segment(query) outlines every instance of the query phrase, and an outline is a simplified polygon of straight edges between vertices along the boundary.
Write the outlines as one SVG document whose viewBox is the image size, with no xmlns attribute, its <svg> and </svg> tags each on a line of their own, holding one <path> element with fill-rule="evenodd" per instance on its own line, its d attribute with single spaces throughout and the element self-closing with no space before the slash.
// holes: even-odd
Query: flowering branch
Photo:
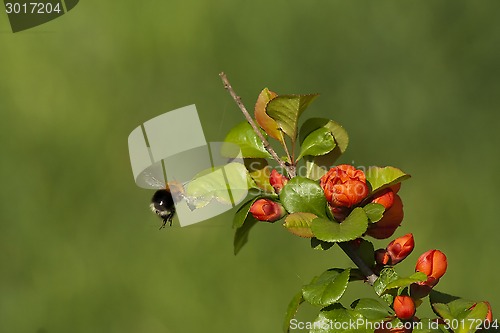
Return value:
<svg viewBox="0 0 500 333">
<path fill-rule="evenodd" d="M 294 297 L 288 307 L 283 328 L 285 333 L 293 329 L 292 322 L 301 303 L 305 302 L 322 308 L 314 324 L 323 323 L 325 318 L 343 326 L 354 317 L 373 320 L 374 311 L 381 323 L 400 325 L 411 323 L 427 324 L 426 332 L 475 332 L 479 327 L 486 329 L 500 327 L 497 320 L 493 320 L 491 305 L 485 301 L 470 301 L 433 290 L 447 270 L 447 259 L 445 254 L 433 248 L 418 257 L 414 273 L 409 276 L 401 275 L 395 270 L 395 266 L 408 257 L 414 249 L 415 243 L 412 233 L 393 239 L 386 247 L 375 250 L 374 244 L 366 238 L 389 239 L 401 224 L 404 216 L 402 200 L 398 193 L 402 182 L 411 176 L 392 166 L 381 167 L 373 166 L 363 170 L 347 164 L 335 165 L 336 159 L 347 149 L 348 139 L 347 131 L 330 119 L 316 118 L 307 119 L 299 129 L 299 117 L 317 95 L 278 95 L 265 88 L 257 98 L 256 117 L 254 121 L 234 91 L 224 73 L 219 73 L 223 83 L 245 116 L 252 129 L 245 124 L 236 126 L 226 137 L 226 141 L 250 148 L 242 154 L 247 158 L 255 158 L 255 152 L 264 153 L 260 140 L 269 154 L 288 173 L 288 177 L 264 163 L 265 169 L 246 170 L 253 181 L 251 186 L 261 192 L 241 206 L 235 214 L 233 225 L 237 228 L 234 239 L 235 255 L 248 240 L 249 230 L 260 221 L 267 223 L 280 222 L 285 229 L 297 236 L 311 239 L 311 247 L 326 251 L 336 243 L 355 264 L 367 283 L 373 287 L 378 299 L 357 299 L 348 308 L 339 302 L 349 284 L 359 279 L 351 279 L 351 268 L 338 268 L 328 269 L 301 288 L 301 292 Z M 439 319 L 416 317 L 417 307 L 426 297 Z M 289 160 L 279 158 L 261 131 L 278 140 L 284 147 Z M 306 177 L 296 177 L 296 165 L 303 157 L 310 171 Z M 413 331 L 389 326 L 375 331 L 392 333 Z M 300 153 L 295 161 L 295 140 L 301 134 Z M 292 148 L 289 152 L 283 139 L 279 139 L 284 134 L 292 139 Z M 463 326 L 457 330 L 448 326 L 447 322 L 463 322 Z M 323 169 L 325 165 L 331 168 L 325 173 Z M 465 326 L 467 320 L 475 325 Z M 383 307 L 379 302 L 385 302 L 387 306 Z M 360 327 L 364 331 L 374 332 Z"/>
<path fill-rule="evenodd" d="M 278 162 L 282 169 L 287 171 L 288 175 L 292 178 L 296 175 L 295 167 L 284 162 L 276 153 L 267 140 L 262 134 L 260 130 L 250 115 L 246 108 L 242 102 L 240 97 L 237 95 L 229 82 L 226 73 L 222 72 L 218 75 L 220 76 L 225 88 L 230 94 L 235 101 L 238 106 L 253 129 L 256 134 L 262 142 L 266 150 L 270 153 L 274 160 Z"/>
</svg>

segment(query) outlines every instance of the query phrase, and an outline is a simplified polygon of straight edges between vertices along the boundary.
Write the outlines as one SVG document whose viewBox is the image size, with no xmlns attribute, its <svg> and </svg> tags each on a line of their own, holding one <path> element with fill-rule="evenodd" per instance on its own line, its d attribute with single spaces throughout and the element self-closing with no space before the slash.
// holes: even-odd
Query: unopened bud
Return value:
<svg viewBox="0 0 500 333">
<path fill-rule="evenodd" d="M 281 174 L 273 168 L 269 180 L 270 184 L 274 189 L 277 194 L 279 194 L 282 189 L 289 179 Z"/>
<path fill-rule="evenodd" d="M 435 280 L 439 280 L 445 273 L 447 269 L 447 259 L 444 253 L 438 250 L 431 250 L 426 252 L 419 257 L 417 261 L 415 270 L 426 274 L 428 278 L 432 278 Z M 431 283 L 432 281 L 427 280 Z"/>
<path fill-rule="evenodd" d="M 388 245 L 386 249 L 388 254 L 390 258 L 390 264 L 395 265 L 403 260 L 413 251 L 414 247 L 414 240 L 413 236 L 410 232 L 409 234 L 405 235 L 394 240 Z"/>
<path fill-rule="evenodd" d="M 394 300 L 393 307 L 397 317 L 400 319 L 405 320 L 411 319 L 414 316 L 415 312 L 415 306 L 414 302 L 412 298 L 408 296 L 396 296 Z"/>
<path fill-rule="evenodd" d="M 283 217 L 286 213 L 286 211 L 282 205 L 272 200 L 268 199 L 257 199 L 252 205 L 250 209 L 250 213 L 258 220 L 262 221 L 273 222 L 278 220 Z"/>
<path fill-rule="evenodd" d="M 391 237 L 400 225 L 404 217 L 403 206 L 401 198 L 395 194 L 392 206 L 384 212 L 382 219 L 379 221 L 370 225 L 366 233 L 366 234 L 377 239 L 385 239 Z"/>
<path fill-rule="evenodd" d="M 392 189 L 388 188 L 384 190 L 383 190 L 376 194 L 372 201 L 372 203 L 377 203 L 383 205 L 385 209 L 389 209 L 393 204 L 395 195 Z"/>
</svg>

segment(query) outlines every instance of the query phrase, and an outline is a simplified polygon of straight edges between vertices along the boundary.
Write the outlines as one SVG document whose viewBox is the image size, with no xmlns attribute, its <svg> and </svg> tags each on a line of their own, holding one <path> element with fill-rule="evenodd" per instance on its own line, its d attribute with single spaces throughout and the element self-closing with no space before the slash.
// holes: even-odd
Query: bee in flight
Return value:
<svg viewBox="0 0 500 333">
<path fill-rule="evenodd" d="M 172 227 L 172 221 L 176 211 L 175 209 L 174 196 L 178 199 L 185 199 L 184 192 L 184 188 L 182 184 L 175 181 L 168 183 L 161 182 L 150 174 L 146 176 L 147 182 L 150 186 L 157 189 L 151 200 L 150 209 L 162 219 L 163 223 L 159 229 L 164 228 L 168 224 Z"/>
</svg>

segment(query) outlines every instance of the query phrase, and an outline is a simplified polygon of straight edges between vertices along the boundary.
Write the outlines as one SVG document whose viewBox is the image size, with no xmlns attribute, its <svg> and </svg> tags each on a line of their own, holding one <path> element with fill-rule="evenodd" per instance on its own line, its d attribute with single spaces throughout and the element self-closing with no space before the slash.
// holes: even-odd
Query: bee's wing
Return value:
<svg viewBox="0 0 500 333">
<path fill-rule="evenodd" d="M 165 182 L 158 179 L 152 174 L 148 172 L 147 172 L 143 174 L 143 179 L 147 185 L 151 187 L 153 189 L 164 189 L 167 187 L 166 186 Z"/>
</svg>

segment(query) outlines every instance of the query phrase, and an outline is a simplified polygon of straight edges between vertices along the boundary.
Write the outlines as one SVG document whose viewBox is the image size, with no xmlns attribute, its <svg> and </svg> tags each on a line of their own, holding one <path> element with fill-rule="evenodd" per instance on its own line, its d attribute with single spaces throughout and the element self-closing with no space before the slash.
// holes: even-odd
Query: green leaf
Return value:
<svg viewBox="0 0 500 333">
<path fill-rule="evenodd" d="M 373 243 L 364 239 L 361 239 L 361 241 L 359 245 L 359 248 L 355 249 L 356 252 L 366 264 L 370 267 L 374 265 L 375 264 L 375 260 L 374 249 Z"/>
<path fill-rule="evenodd" d="M 319 277 L 315 279 L 309 284 L 303 287 L 302 292 L 304 300 L 313 305 L 317 305 L 323 307 L 334 303 L 341 298 L 345 291 L 349 282 L 350 268 L 342 271 L 336 270 L 327 270 Z"/>
<path fill-rule="evenodd" d="M 306 212 L 314 214 L 321 217 L 326 217 L 326 201 L 323 190 L 317 182 L 303 177 L 298 176 L 293 178 L 285 185 L 280 193 L 280 201 L 289 213 Z"/>
<path fill-rule="evenodd" d="M 399 277 L 393 268 L 384 268 L 380 273 L 379 278 L 375 281 L 374 285 L 374 289 L 377 294 L 377 295 L 381 296 L 387 289 L 387 285 L 399 279 Z"/>
<path fill-rule="evenodd" d="M 201 208 L 205 206 L 214 199 L 221 203 L 230 205 L 234 202 L 239 202 L 244 199 L 248 192 L 249 175 L 247 170 L 244 165 L 240 163 L 233 162 L 227 164 L 223 167 L 219 168 L 206 170 L 195 176 L 193 180 L 188 183 L 186 187 L 186 195 L 189 199 L 190 205 L 195 209 Z"/>
<path fill-rule="evenodd" d="M 387 317 L 393 314 L 392 310 L 386 303 L 382 303 L 377 300 L 369 298 L 365 298 L 361 299 L 358 299 L 350 306 L 366 318 L 370 320 L 382 320 Z"/>
<path fill-rule="evenodd" d="M 371 187 L 372 193 L 377 191 L 386 188 L 410 178 L 410 175 L 406 174 L 399 169 L 390 166 L 384 167 L 374 167 L 369 167 L 367 171 L 365 172 L 366 178 Z"/>
<path fill-rule="evenodd" d="M 233 228 L 240 228 L 244 223 L 247 218 L 251 206 L 256 200 L 260 198 L 261 197 L 256 197 L 244 203 L 237 211 L 234 216 L 233 221 Z"/>
<path fill-rule="evenodd" d="M 349 141 L 348 135 L 345 129 L 339 124 L 334 121 L 328 119 L 322 118 L 310 118 L 304 122 L 300 130 L 300 142 L 302 143 L 309 134 L 316 130 L 320 128 L 325 128 L 329 130 L 333 136 L 337 147 L 342 155 L 347 148 Z"/>
<path fill-rule="evenodd" d="M 270 158 L 271 156 L 266 150 L 261 140 L 256 134 L 251 126 L 248 122 L 242 122 L 231 129 L 227 135 L 224 141 L 238 145 L 240 147 L 242 156 L 245 158 Z M 228 148 L 223 145 L 222 149 L 222 153 L 224 156 L 235 157 L 233 153 L 234 149 L 229 150 Z"/>
<path fill-rule="evenodd" d="M 455 333 L 464 333 L 475 332 L 478 327 L 478 323 L 484 321 L 488 312 L 488 306 L 483 302 L 474 302 L 462 299 L 458 299 L 447 304 L 439 303 L 433 304 L 434 311 L 442 318 L 449 321 L 451 327 Z M 474 306 L 474 309 L 470 308 Z"/>
<path fill-rule="evenodd" d="M 304 301 L 302 294 L 302 291 L 301 291 L 295 295 L 290 302 L 287 309 L 283 326 L 283 331 L 284 333 L 288 333 L 290 330 L 290 323 L 291 321 L 295 316 L 297 312 L 299 307 Z"/>
<path fill-rule="evenodd" d="M 240 228 L 236 229 L 234 239 L 234 254 L 237 255 L 242 248 L 247 242 L 248 240 L 248 236 L 251 229 L 251 228 L 259 221 L 252 217 L 254 216 L 249 215 L 245 220 L 243 225 Z"/>
<path fill-rule="evenodd" d="M 288 215 L 285 219 L 284 227 L 293 234 L 298 235 L 296 236 L 307 238 L 311 238 L 314 236 L 311 230 L 311 221 L 318 217 L 311 213 L 299 212 L 297 213 L 293 213 Z"/>
<path fill-rule="evenodd" d="M 257 122 L 266 133 L 271 137 L 279 141 L 284 146 L 284 138 L 283 134 L 275 120 L 270 117 L 266 112 L 266 107 L 270 100 L 274 99 L 277 95 L 276 93 L 264 88 L 259 95 L 255 107 L 255 118 Z"/>
<path fill-rule="evenodd" d="M 303 156 L 308 155 L 317 156 L 326 154 L 334 149 L 336 145 L 335 141 L 332 134 L 328 129 L 323 127 L 316 130 L 309 134 L 301 144 L 301 151 L 297 161 L 301 159 Z"/>
<path fill-rule="evenodd" d="M 396 281 L 399 277 L 393 268 L 384 268 L 380 273 L 379 278 L 375 282 L 373 286 L 375 291 L 384 301 L 390 305 L 392 305 L 395 293 L 395 292 L 391 293 L 386 289 L 387 285 L 394 281 Z"/>
<path fill-rule="evenodd" d="M 455 296 L 437 291 L 438 290 L 433 289 L 430 293 L 429 296 L 430 302 L 431 304 L 438 303 L 449 303 L 455 300 L 460 299 L 460 297 Z"/>
<path fill-rule="evenodd" d="M 389 290 L 390 289 L 407 287 L 413 283 L 422 282 L 427 280 L 427 276 L 423 273 L 419 272 L 416 272 L 409 277 L 403 278 L 398 278 L 398 279 L 391 282 L 386 285 L 385 290 Z"/>
<path fill-rule="evenodd" d="M 385 212 L 385 208 L 383 205 L 376 203 L 369 203 L 363 207 L 367 216 L 368 216 L 369 221 L 372 223 L 378 222 L 383 216 L 384 210 Z"/>
<path fill-rule="evenodd" d="M 268 102 L 266 108 L 266 112 L 270 117 L 274 119 L 283 132 L 291 138 L 293 143 L 295 142 L 297 135 L 297 130 L 298 120 L 300 116 L 314 99 L 319 95 L 316 94 L 312 94 L 308 95 L 280 95 Z"/>
<path fill-rule="evenodd" d="M 312 238 L 311 239 L 311 248 L 315 250 L 322 250 L 324 251 L 330 249 L 333 245 L 334 247 L 335 243 L 329 242 L 324 242 L 314 237 Z"/>
<path fill-rule="evenodd" d="M 373 333 L 373 329 L 370 330 L 366 325 L 359 325 L 356 323 L 365 322 L 365 319 L 358 311 L 345 309 L 339 302 L 321 310 L 319 315 L 313 323 L 309 333 Z"/>
<path fill-rule="evenodd" d="M 317 159 L 321 157 L 321 156 L 316 157 L 314 156 L 304 156 L 304 158 L 306 165 L 306 177 L 315 180 L 319 180 L 322 176 L 326 174 L 329 169 L 329 168 L 322 166 L 321 163 L 318 163 Z M 332 153 L 328 153 L 328 154 L 324 156 L 327 156 Z"/>
<path fill-rule="evenodd" d="M 314 157 L 312 156 L 305 156 L 304 158 L 306 162 L 306 177 L 316 180 L 322 177 L 334 164 L 337 159 L 344 153 L 347 148 L 349 140 L 348 135 L 344 128 L 337 123 L 328 119 L 320 118 L 311 118 L 304 122 L 300 130 L 300 140 L 302 144 L 306 137 L 314 131 L 320 128 L 327 128 L 333 136 L 336 144 L 335 148 L 326 154 Z"/>
<path fill-rule="evenodd" d="M 354 209 L 346 219 L 341 223 L 321 218 L 313 219 L 312 226 L 313 235 L 320 240 L 331 242 L 343 242 L 355 239 L 359 237 L 367 230 L 368 224 L 368 219 L 366 214 L 362 208 L 359 207 Z"/>
</svg>

